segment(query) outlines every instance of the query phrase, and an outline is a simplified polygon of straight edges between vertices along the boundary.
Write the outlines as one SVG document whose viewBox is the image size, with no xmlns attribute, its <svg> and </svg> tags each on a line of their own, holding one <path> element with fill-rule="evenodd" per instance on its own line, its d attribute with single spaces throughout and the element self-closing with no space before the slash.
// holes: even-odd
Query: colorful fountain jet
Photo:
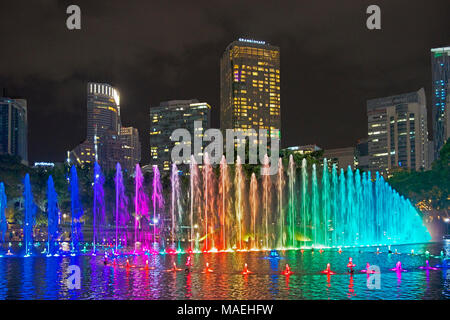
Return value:
<svg viewBox="0 0 450 320">
<path fill-rule="evenodd" d="M 29 174 L 26 174 L 24 182 L 24 194 L 23 192 L 24 200 L 24 204 L 25 210 L 23 228 L 23 238 L 25 249 L 25 257 L 29 257 L 32 253 L 33 241 L 33 230 L 35 223 L 36 205 L 34 204 L 33 195 L 31 189 L 30 178 Z"/>
<path fill-rule="evenodd" d="M 76 254 L 80 251 L 79 242 L 83 240 L 82 229 L 81 231 L 82 222 L 81 220 L 83 215 L 83 211 L 79 197 L 79 191 L 77 171 L 75 166 L 73 165 L 70 172 L 71 174 L 70 181 L 71 203 L 71 213 L 72 215 L 71 230 L 72 254 Z"/>
<path fill-rule="evenodd" d="M 57 195 L 54 186 L 54 182 L 51 174 L 48 179 L 47 186 L 47 203 L 48 229 L 47 252 L 47 256 L 51 256 L 57 253 L 58 245 L 57 247 L 58 235 L 59 237 L 58 230 L 59 214 L 57 199 Z"/>
<path fill-rule="evenodd" d="M 1 181 L 0 186 L 0 243 L 3 244 L 5 240 L 5 235 L 7 231 L 7 221 L 5 213 L 7 205 L 7 201 L 4 184 Z"/>
</svg>

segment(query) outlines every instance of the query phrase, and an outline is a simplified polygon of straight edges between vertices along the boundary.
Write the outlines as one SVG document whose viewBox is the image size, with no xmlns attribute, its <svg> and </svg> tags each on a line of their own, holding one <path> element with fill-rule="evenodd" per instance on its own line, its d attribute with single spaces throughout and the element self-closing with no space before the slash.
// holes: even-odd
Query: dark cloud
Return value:
<svg viewBox="0 0 450 320">
<path fill-rule="evenodd" d="M 121 93 L 123 124 L 139 128 L 143 145 L 144 161 L 148 161 L 148 108 L 164 100 L 197 98 L 213 105 L 213 126 L 219 126 L 219 59 L 227 44 L 241 36 L 264 40 L 281 47 L 283 145 L 316 143 L 324 147 L 341 147 L 353 145 L 355 140 L 368 134 L 364 102 L 370 98 L 417 90 L 424 85 L 429 97 L 431 77 L 429 48 L 450 44 L 449 0 L 435 1 L 288 1 L 97 1 L 17 0 L 0 2 L 0 87 L 7 87 L 10 95 L 28 99 L 30 128 L 30 160 L 62 161 L 66 151 L 84 139 L 86 124 L 85 84 L 89 81 L 104 81 L 116 85 Z M 365 9 L 370 4 L 378 4 L 382 11 L 382 31 L 368 31 L 365 26 Z M 82 31 L 70 31 L 65 28 L 66 8 L 71 3 L 80 5 L 82 12 Z"/>
</svg>

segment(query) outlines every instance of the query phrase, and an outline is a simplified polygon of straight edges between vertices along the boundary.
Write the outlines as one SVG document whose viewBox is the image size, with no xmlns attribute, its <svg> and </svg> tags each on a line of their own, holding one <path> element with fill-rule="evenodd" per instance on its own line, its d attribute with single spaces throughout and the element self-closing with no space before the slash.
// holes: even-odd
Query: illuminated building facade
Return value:
<svg viewBox="0 0 450 320">
<path fill-rule="evenodd" d="M 27 101 L 24 99 L 12 99 L 4 97 L 0 99 L 0 154 L 7 154 L 17 156 L 19 156 L 24 164 L 28 164 L 28 144 L 27 133 L 28 129 L 27 116 Z"/>
<path fill-rule="evenodd" d="M 210 120 L 211 108 L 209 104 L 205 102 L 200 102 L 195 99 L 191 100 L 174 100 L 165 102 L 161 102 L 159 106 L 150 108 L 150 164 L 159 166 L 160 170 L 170 171 L 171 161 L 171 152 L 174 145 L 181 142 L 172 142 L 170 138 L 173 131 L 177 129 L 187 129 L 191 135 L 191 140 L 195 137 L 202 139 L 204 131 L 210 128 Z M 201 121 L 202 127 L 194 128 L 194 121 Z M 197 155 L 202 157 L 205 144 L 206 143 L 202 143 L 201 152 Z"/>
<path fill-rule="evenodd" d="M 314 144 L 311 145 L 295 146 L 288 147 L 280 151 L 284 154 L 298 154 L 302 156 L 310 154 L 316 152 L 323 150 L 318 146 Z"/>
<path fill-rule="evenodd" d="M 97 161 L 104 170 L 114 170 L 118 161 L 126 170 L 132 170 L 133 166 L 130 163 L 131 159 L 127 144 L 127 137 L 121 138 L 120 99 L 119 92 L 111 85 L 104 83 L 96 83 L 90 82 L 87 86 L 87 137 L 85 141 L 70 152 L 70 160 L 75 163 L 82 166 L 87 165 L 91 166 Z M 136 149 L 140 154 L 140 146 Z M 135 156 L 133 159 L 141 158 L 139 153 L 139 157 Z M 128 133 L 128 130 L 123 131 Z"/>
<path fill-rule="evenodd" d="M 122 141 L 122 148 L 123 160 L 121 163 L 123 167 L 121 168 L 133 173 L 135 165 L 141 161 L 141 144 L 139 138 L 139 133 L 137 129 L 132 127 L 121 127 L 120 137 Z"/>
<path fill-rule="evenodd" d="M 248 129 L 255 129 L 257 134 L 259 129 L 267 129 L 269 136 L 281 138 L 280 85 L 280 48 L 261 41 L 240 39 L 228 45 L 221 59 L 221 109 L 220 118 L 222 131 L 229 129 L 241 130 L 245 135 Z M 241 141 L 236 141 L 237 145 Z"/>
<path fill-rule="evenodd" d="M 432 77 L 432 113 L 433 129 L 434 151 L 434 157 L 436 160 L 439 156 L 439 151 L 445 143 L 450 137 L 450 109 L 449 111 L 450 99 L 449 89 L 450 84 L 449 80 L 450 76 L 450 47 L 444 47 L 442 48 L 437 48 L 431 49 Z"/>
<path fill-rule="evenodd" d="M 334 163 L 338 169 L 342 169 L 347 170 L 349 165 L 354 170 L 356 165 L 355 160 L 355 147 L 345 147 L 343 148 L 325 149 L 323 154 L 323 158 L 326 158 L 328 162 L 328 165 L 331 169 Z"/>
<path fill-rule="evenodd" d="M 419 91 L 405 94 L 370 100 L 367 103 L 368 127 L 368 140 L 369 168 L 372 172 L 379 171 L 381 174 L 389 176 L 393 168 L 402 168 L 416 170 L 429 168 L 427 116 L 425 93 L 423 87 Z"/>
</svg>

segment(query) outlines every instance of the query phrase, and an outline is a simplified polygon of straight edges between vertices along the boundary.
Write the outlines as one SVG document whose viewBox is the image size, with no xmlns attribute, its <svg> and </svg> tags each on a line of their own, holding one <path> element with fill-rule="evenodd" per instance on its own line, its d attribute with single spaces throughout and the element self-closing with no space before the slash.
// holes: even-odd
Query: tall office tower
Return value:
<svg viewBox="0 0 450 320">
<path fill-rule="evenodd" d="M 87 108 L 87 140 L 94 142 L 94 137 L 97 136 L 100 141 L 103 136 L 112 134 L 119 134 L 120 130 L 120 97 L 118 92 L 115 88 L 108 84 L 102 83 L 88 83 Z"/>
<path fill-rule="evenodd" d="M 261 41 L 240 39 L 228 45 L 221 59 L 221 106 L 220 113 L 221 129 L 224 134 L 226 129 L 234 129 L 246 134 L 248 129 L 255 129 L 257 134 L 259 129 L 267 129 L 270 136 L 281 138 L 280 93 L 280 48 Z M 239 144 L 240 140 L 234 143 Z"/>
<path fill-rule="evenodd" d="M 158 165 L 163 170 L 170 170 L 171 160 L 171 151 L 176 142 L 172 142 L 170 138 L 173 131 L 181 128 L 186 129 L 190 132 L 192 141 L 196 137 L 202 139 L 205 130 L 210 129 L 210 116 L 211 108 L 209 104 L 195 100 L 174 100 L 165 102 L 161 102 L 159 106 L 150 108 L 150 153 L 151 165 Z M 195 130 L 194 125 L 194 121 L 201 121 L 201 126 Z M 203 156 L 203 149 L 205 145 L 203 142 L 198 156 Z M 194 153 L 193 143 L 191 152 Z"/>
<path fill-rule="evenodd" d="M 88 83 L 87 88 L 87 133 L 85 141 L 70 152 L 70 160 L 82 166 L 87 165 L 93 165 L 96 160 L 104 170 L 114 170 L 118 161 L 128 169 L 132 166 L 126 161 L 130 160 L 129 153 L 125 145 L 127 139 L 121 137 L 120 100 L 120 96 L 117 90 L 113 86 L 103 83 Z"/>
<path fill-rule="evenodd" d="M 118 91 L 109 84 L 88 82 L 87 87 L 87 131 L 86 140 L 71 151 L 71 159 L 75 162 L 82 166 L 86 164 L 92 166 L 96 160 L 104 169 L 111 169 L 111 165 L 113 160 L 121 160 L 121 157 L 114 157 L 117 159 L 112 159 L 111 156 L 116 156 L 120 147 L 116 145 L 119 141 L 118 136 L 120 132 L 120 97 Z"/>
<path fill-rule="evenodd" d="M 450 104 L 450 84 L 449 80 L 450 76 L 450 47 L 445 47 L 441 48 L 437 48 L 431 49 L 432 77 L 432 113 L 433 129 L 434 151 L 434 157 L 436 160 L 439 156 L 439 152 L 442 147 L 450 136 L 450 112 L 449 108 Z"/>
<path fill-rule="evenodd" d="M 139 133 L 137 129 L 132 127 L 121 127 L 120 137 L 122 141 L 122 151 L 124 159 L 121 166 L 129 172 L 133 172 L 136 164 L 140 162 L 141 158 L 141 144 L 139 138 Z"/>
<path fill-rule="evenodd" d="M 28 164 L 28 146 L 27 131 L 28 127 L 27 120 L 27 101 L 24 99 L 13 99 L 2 97 L 0 100 L 0 154 L 6 154 L 19 156 L 24 164 Z"/>
<path fill-rule="evenodd" d="M 389 176 L 394 168 L 404 168 L 416 170 L 425 169 L 429 169 L 428 148 L 427 111 L 426 107 L 425 92 L 423 88 L 418 91 L 389 97 L 367 100 L 368 130 L 369 169 L 373 172 L 380 171 L 381 174 Z"/>
</svg>

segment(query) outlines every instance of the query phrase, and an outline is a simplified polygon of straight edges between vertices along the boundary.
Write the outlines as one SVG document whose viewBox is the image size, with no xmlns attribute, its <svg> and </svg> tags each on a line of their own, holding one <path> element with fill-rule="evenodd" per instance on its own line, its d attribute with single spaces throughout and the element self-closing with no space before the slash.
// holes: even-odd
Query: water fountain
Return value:
<svg viewBox="0 0 450 320">
<path fill-rule="evenodd" d="M 176 254 L 185 250 L 189 253 L 201 251 L 206 252 L 241 250 L 272 250 L 318 248 L 321 254 L 326 247 L 340 247 L 427 242 L 430 236 L 414 206 L 390 187 L 378 173 L 373 180 L 370 172 L 361 173 L 350 168 L 337 170 L 336 164 L 330 167 L 327 160 L 323 160 L 322 167 L 315 163 L 310 166 L 304 158 L 297 174 L 294 158 L 290 155 L 287 167 L 279 158 L 277 172 L 274 176 L 253 173 L 247 179 L 245 167 L 238 156 L 235 166 L 229 166 L 224 156 L 216 172 L 208 156 L 205 152 L 205 163 L 201 168 L 191 156 L 188 197 L 184 197 L 178 167 L 173 163 L 170 178 L 169 207 L 165 210 L 161 177 L 157 166 L 153 166 L 153 175 L 150 190 L 152 205 L 152 213 L 149 209 L 149 201 L 140 166 L 136 165 L 134 197 L 135 218 L 134 223 L 134 253 L 160 253 L 159 245 L 164 247 L 162 252 Z M 94 166 L 93 193 L 93 252 L 99 249 L 101 244 L 110 245 L 114 242 L 116 254 L 120 246 L 127 247 L 129 213 L 121 166 L 117 163 L 115 177 L 115 238 L 107 235 L 105 192 L 103 186 L 105 179 L 97 162 Z M 79 243 L 82 239 L 81 225 L 83 212 L 79 196 L 77 170 L 73 165 L 70 171 L 70 182 L 72 218 L 72 254 L 79 252 Z M 54 243 L 57 238 L 57 222 L 58 210 L 56 194 L 51 176 L 48 182 L 48 212 L 49 226 L 47 254 L 51 255 L 55 253 Z M 34 212 L 29 176 L 26 176 L 24 189 L 25 207 L 24 240 L 26 255 L 30 253 Z M 0 201 L 0 218 L 4 219 L 6 200 Z M 262 165 L 262 174 L 270 167 L 266 155 Z M 167 238 L 168 248 L 164 250 Z M 4 185 L 0 193 L 4 193 Z"/>
<path fill-rule="evenodd" d="M 25 257 L 32 255 L 33 239 L 33 230 L 35 223 L 36 206 L 35 206 L 31 189 L 30 178 L 29 174 L 26 174 L 24 182 L 24 190 L 23 194 L 24 200 L 24 210 L 25 208 L 23 227 L 23 240 L 25 248 Z"/>
<path fill-rule="evenodd" d="M 258 233 L 257 232 L 257 225 L 260 226 L 260 224 L 257 220 L 258 213 L 259 207 L 258 184 L 258 182 L 255 173 L 252 173 L 251 177 L 250 188 L 250 193 L 249 197 L 250 197 L 251 219 L 251 230 L 253 242 L 251 247 L 253 250 L 257 249 L 259 241 L 259 238 L 257 238 Z"/>
<path fill-rule="evenodd" d="M 104 181 L 104 177 L 100 165 L 96 162 L 94 165 L 94 177 L 93 192 L 94 196 L 93 203 L 93 254 L 96 254 L 97 244 L 102 243 L 106 236 L 104 228 L 105 228 L 105 210 L 104 191 L 103 187 Z"/>
<path fill-rule="evenodd" d="M 190 231 L 190 251 L 199 250 L 199 244 L 198 246 L 199 238 L 198 226 L 195 222 L 201 220 L 201 206 L 202 208 L 201 196 L 200 173 L 194 157 L 192 154 L 190 161 L 190 209 L 189 213 Z"/>
<path fill-rule="evenodd" d="M 128 234 L 127 227 L 130 217 L 128 211 L 128 199 L 125 194 L 125 188 L 124 186 L 121 166 L 118 162 L 116 166 L 115 185 L 115 218 L 116 222 L 115 239 L 115 250 L 117 254 L 119 246 L 127 247 Z"/>
<path fill-rule="evenodd" d="M 245 233 L 245 222 L 244 218 L 245 206 L 245 178 L 240 157 L 238 156 L 236 161 L 235 174 L 234 184 L 235 188 L 235 211 L 236 233 L 236 237 L 235 244 L 238 249 L 244 249 L 243 240 L 243 236 Z"/>
<path fill-rule="evenodd" d="M 175 163 L 172 165 L 171 176 L 171 205 L 170 209 L 171 215 L 171 238 L 170 236 L 171 242 L 172 250 L 174 250 L 176 245 L 177 237 L 179 234 L 179 228 L 182 223 L 183 209 L 181 203 L 181 195 L 180 174 L 176 164 Z M 177 250 L 180 250 L 179 244 L 178 246 Z"/>
<path fill-rule="evenodd" d="M 59 233 L 58 234 L 59 217 L 59 213 L 57 199 L 57 195 L 55 190 L 54 183 L 52 176 L 50 175 L 48 179 L 47 186 L 47 210 L 48 224 L 47 222 L 48 229 L 47 252 L 47 256 L 51 256 L 57 254 L 58 245 L 57 244 Z"/>
<path fill-rule="evenodd" d="M 7 201 L 4 184 L 1 181 L 0 186 L 0 238 L 1 244 L 3 244 L 5 240 L 5 235 L 7 231 L 7 222 L 5 213 L 7 205 Z"/>
<path fill-rule="evenodd" d="M 220 247 L 223 251 L 229 249 L 229 243 L 227 240 L 230 232 L 229 228 L 231 220 L 230 217 L 230 213 L 231 207 L 229 194 L 231 185 L 229 177 L 229 170 L 227 162 L 225 156 L 222 157 L 220 164 L 219 190 L 220 203 L 219 205 L 220 227 Z M 252 211 L 254 207 L 255 207 L 252 203 Z M 251 198 L 250 200 L 251 204 L 252 202 Z"/>
<path fill-rule="evenodd" d="M 156 236 L 158 231 L 162 229 L 162 225 L 163 221 L 156 210 L 163 209 L 164 203 L 164 199 L 162 193 L 162 188 L 159 170 L 155 164 L 153 167 L 152 198 L 153 210 L 153 249 L 157 250 L 156 246 Z M 158 228 L 158 224 L 160 225 Z"/>
<path fill-rule="evenodd" d="M 150 244 L 149 221 L 148 198 L 144 189 L 144 178 L 141 171 L 139 164 L 137 163 L 135 173 L 135 197 L 134 201 L 135 205 L 135 222 L 134 227 L 135 235 L 134 242 L 135 248 L 135 252 L 141 251 L 148 250 Z"/>
<path fill-rule="evenodd" d="M 80 199 L 79 198 L 79 191 L 77 171 L 75 166 L 73 165 L 70 171 L 71 176 L 70 179 L 71 207 L 72 222 L 71 223 L 71 234 L 72 250 L 72 254 L 76 254 L 80 251 L 79 244 L 83 239 L 82 230 L 82 221 L 83 211 Z"/>
</svg>

